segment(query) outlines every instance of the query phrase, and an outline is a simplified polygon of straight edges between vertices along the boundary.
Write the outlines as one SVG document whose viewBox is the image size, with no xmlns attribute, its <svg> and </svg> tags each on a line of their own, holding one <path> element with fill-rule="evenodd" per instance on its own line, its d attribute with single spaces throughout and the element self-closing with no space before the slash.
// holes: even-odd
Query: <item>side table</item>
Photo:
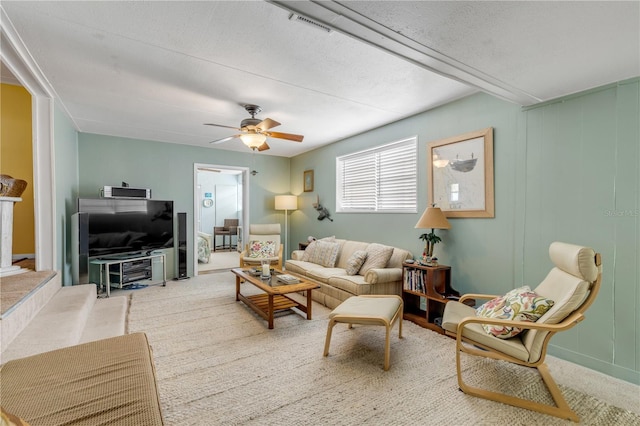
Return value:
<svg viewBox="0 0 640 426">
<path fill-rule="evenodd" d="M 450 300 L 458 300 L 461 294 L 451 287 L 451 267 L 445 265 L 431 266 L 421 265 L 417 263 L 403 263 L 403 286 L 402 297 L 405 305 L 404 318 L 431 330 L 444 334 L 444 330 L 439 326 L 444 310 L 445 304 Z M 464 301 L 473 307 L 475 300 Z M 421 305 L 421 298 L 425 299 L 424 310 Z"/>
</svg>

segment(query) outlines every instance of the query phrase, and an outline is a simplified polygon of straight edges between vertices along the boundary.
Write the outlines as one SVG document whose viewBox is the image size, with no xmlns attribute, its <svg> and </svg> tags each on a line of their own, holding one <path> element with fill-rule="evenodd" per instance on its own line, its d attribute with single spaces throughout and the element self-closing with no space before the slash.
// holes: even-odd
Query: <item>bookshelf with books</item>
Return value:
<svg viewBox="0 0 640 426">
<path fill-rule="evenodd" d="M 404 318 L 424 327 L 441 333 L 445 333 L 440 326 L 445 304 L 450 300 L 457 300 L 460 294 L 451 287 L 451 267 L 446 265 L 430 266 L 413 263 L 403 263 L 403 273 L 402 280 L 403 284 Z"/>
</svg>

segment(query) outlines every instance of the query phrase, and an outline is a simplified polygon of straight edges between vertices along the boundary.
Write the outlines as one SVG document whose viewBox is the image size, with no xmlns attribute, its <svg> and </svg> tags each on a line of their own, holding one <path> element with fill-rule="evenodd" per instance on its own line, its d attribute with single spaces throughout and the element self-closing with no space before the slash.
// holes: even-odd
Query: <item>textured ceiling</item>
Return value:
<svg viewBox="0 0 640 426">
<path fill-rule="evenodd" d="M 23 43 L 78 131 L 242 151 L 249 150 L 237 139 L 211 146 L 208 142 L 235 134 L 235 130 L 203 126 L 203 122 L 235 126 L 248 116 L 241 104 L 259 104 L 263 110 L 257 118 L 269 117 L 283 124 L 272 130 L 306 135 L 302 143 L 269 138 L 271 149 L 263 154 L 291 156 L 412 115 L 481 90 L 524 106 L 640 75 L 640 11 L 639 2 L 369 2 L 248 1 L 188 2 L 2 2 L 2 28 L 16 43 Z M 331 33 L 289 19 L 292 11 L 333 28 Z"/>
</svg>

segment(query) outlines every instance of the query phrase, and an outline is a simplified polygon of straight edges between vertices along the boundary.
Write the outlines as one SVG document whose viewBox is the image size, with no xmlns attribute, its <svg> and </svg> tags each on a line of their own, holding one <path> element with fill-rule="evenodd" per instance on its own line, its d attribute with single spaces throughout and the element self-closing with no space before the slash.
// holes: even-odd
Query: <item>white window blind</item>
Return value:
<svg viewBox="0 0 640 426">
<path fill-rule="evenodd" d="M 388 144 L 368 150 L 338 157 L 336 167 L 337 173 L 336 204 L 338 212 L 394 212 L 417 213 L 417 143 L 416 136 L 408 139 Z"/>
</svg>

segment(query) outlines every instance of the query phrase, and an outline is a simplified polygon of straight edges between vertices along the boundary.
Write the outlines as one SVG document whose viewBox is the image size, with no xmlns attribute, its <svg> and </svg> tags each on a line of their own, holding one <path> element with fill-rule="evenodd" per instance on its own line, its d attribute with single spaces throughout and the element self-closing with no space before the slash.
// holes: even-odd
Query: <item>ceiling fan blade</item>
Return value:
<svg viewBox="0 0 640 426">
<path fill-rule="evenodd" d="M 271 128 L 281 125 L 282 124 L 278 122 L 269 118 L 267 118 L 262 121 L 256 125 L 256 128 L 260 130 L 261 131 L 265 131 Z"/>
<path fill-rule="evenodd" d="M 241 129 L 236 127 L 223 125 L 216 124 L 210 123 L 204 123 L 204 125 L 219 127 L 228 128 L 237 130 L 241 130 Z"/>
<path fill-rule="evenodd" d="M 259 151 L 264 151 L 270 149 L 269 145 L 265 142 L 264 143 L 256 149 Z"/>
<path fill-rule="evenodd" d="M 302 142 L 302 141 L 304 137 L 303 135 L 299 135 L 286 133 L 276 132 L 268 132 L 264 134 L 268 135 L 267 136 L 280 139 L 284 139 L 297 142 Z"/>
<path fill-rule="evenodd" d="M 212 144 L 217 144 L 225 142 L 234 138 L 240 137 L 242 135 L 234 135 L 229 137 L 228 137 L 217 140 L 215 140 L 208 143 Z"/>
</svg>

